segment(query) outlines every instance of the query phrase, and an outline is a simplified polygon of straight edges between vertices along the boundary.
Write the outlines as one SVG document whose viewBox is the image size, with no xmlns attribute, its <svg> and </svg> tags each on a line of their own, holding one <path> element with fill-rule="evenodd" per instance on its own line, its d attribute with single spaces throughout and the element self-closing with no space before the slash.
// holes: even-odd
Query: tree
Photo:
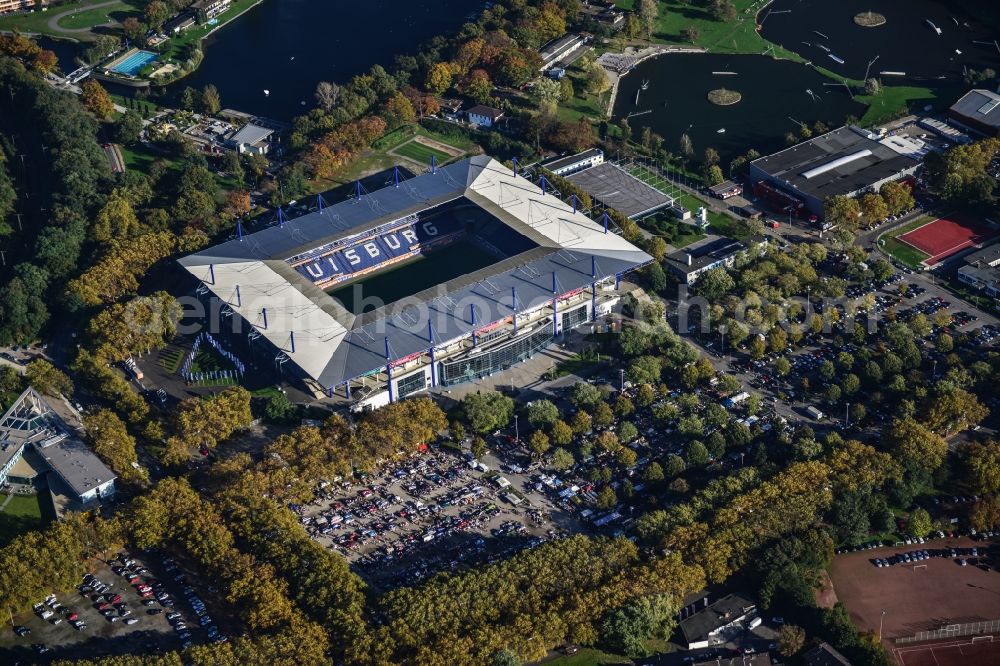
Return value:
<svg viewBox="0 0 1000 666">
<path fill-rule="evenodd" d="M 571 452 L 566 449 L 561 447 L 558 447 L 553 450 L 551 458 L 551 467 L 562 472 L 569 469 L 575 464 L 575 459 Z"/>
<path fill-rule="evenodd" d="M 643 480 L 647 482 L 654 482 L 661 481 L 665 478 L 662 466 L 658 462 L 653 461 L 645 469 L 642 476 Z"/>
<path fill-rule="evenodd" d="M 894 181 L 885 184 L 881 187 L 879 192 L 885 202 L 888 215 L 897 215 L 906 210 L 912 209 L 915 203 L 912 194 L 911 188 L 904 183 L 898 181 Z"/>
<path fill-rule="evenodd" d="M 925 412 L 925 421 L 930 429 L 948 436 L 952 433 L 962 430 L 979 423 L 989 415 L 989 410 L 981 404 L 976 396 L 959 387 L 949 391 L 941 393 L 930 399 Z"/>
<path fill-rule="evenodd" d="M 560 417 L 559 408 L 549 400 L 543 399 L 533 401 L 528 404 L 526 409 L 528 421 L 533 428 L 540 428 L 553 425 Z"/>
<path fill-rule="evenodd" d="M 686 451 L 686 461 L 688 467 L 703 467 L 709 463 L 709 453 L 704 444 L 699 441 L 694 441 L 688 444 Z"/>
<path fill-rule="evenodd" d="M 521 666 L 522 663 L 515 653 L 507 648 L 502 650 L 498 650 L 491 656 L 490 666 Z"/>
<path fill-rule="evenodd" d="M 726 22 L 735 20 L 737 15 L 737 11 L 734 3 L 730 0 L 712 0 L 710 7 L 710 12 L 713 18 L 717 21 L 724 21 Z"/>
<path fill-rule="evenodd" d="M 473 431 L 482 434 L 489 433 L 508 425 L 514 413 L 514 403 L 512 399 L 496 391 L 470 393 L 462 401 L 462 410 Z"/>
<path fill-rule="evenodd" d="M 201 94 L 200 105 L 202 112 L 208 115 L 216 115 L 221 109 L 221 98 L 218 89 L 212 84 L 207 84 L 203 89 Z"/>
<path fill-rule="evenodd" d="M 319 107 L 328 113 L 332 111 L 337 105 L 340 95 L 340 87 L 335 83 L 324 81 L 320 81 L 317 85 L 314 95 Z"/>
<path fill-rule="evenodd" d="M 865 93 L 872 96 L 877 95 L 881 92 L 881 85 L 880 81 L 876 78 L 868 78 L 865 82 Z"/>
<path fill-rule="evenodd" d="M 924 508 L 917 508 L 910 513 L 908 524 L 908 530 L 910 534 L 920 537 L 926 537 L 932 530 L 934 526 L 929 514 Z"/>
<path fill-rule="evenodd" d="M 550 433 L 550 437 L 553 443 L 557 446 L 567 446 L 573 441 L 573 430 L 565 421 L 558 419 L 551 424 Z"/>
<path fill-rule="evenodd" d="M 884 199 L 879 193 L 868 193 L 863 198 L 861 204 L 861 209 L 864 216 L 869 222 L 873 224 L 883 219 L 889 215 L 889 211 Z"/>
<path fill-rule="evenodd" d="M 824 217 L 828 223 L 845 229 L 850 232 L 856 231 L 858 224 L 858 219 L 861 214 L 861 209 L 860 205 L 856 199 L 850 197 L 837 195 L 827 198 L 824 203 Z"/>
<path fill-rule="evenodd" d="M 144 15 L 147 24 L 154 30 L 159 32 L 165 22 L 170 15 L 170 11 L 164 2 L 158 0 L 154 0 L 145 6 Z"/>
<path fill-rule="evenodd" d="M 705 175 L 707 183 L 709 186 L 721 184 L 725 179 L 725 177 L 720 166 L 718 165 L 712 165 L 706 169 Z"/>
<path fill-rule="evenodd" d="M 130 41 L 135 42 L 140 40 L 147 31 L 147 27 L 139 21 L 137 17 L 131 16 L 125 19 L 122 23 L 122 29 L 123 33 Z"/>
<path fill-rule="evenodd" d="M 584 435 L 588 433 L 592 430 L 592 419 L 590 414 L 585 411 L 581 410 L 575 413 L 571 424 L 572 430 L 575 435 Z"/>
<path fill-rule="evenodd" d="M 25 372 L 25 381 L 40 393 L 55 396 L 60 394 L 70 397 L 73 392 L 73 384 L 67 375 L 51 364 L 47 359 L 37 358 L 27 365 Z"/>
<path fill-rule="evenodd" d="M 290 400 L 284 391 L 275 394 L 268 399 L 265 409 L 265 415 L 268 420 L 274 423 L 279 423 L 288 422 L 293 419 L 297 410 L 295 406 Z"/>
<path fill-rule="evenodd" d="M 604 395 L 599 387 L 589 383 L 580 381 L 574 384 L 570 390 L 569 395 L 570 402 L 579 410 L 583 410 L 594 407 L 604 400 Z"/>
<path fill-rule="evenodd" d="M 805 632 L 801 627 L 791 624 L 784 624 L 779 631 L 778 640 L 778 649 L 780 654 L 786 657 L 791 657 L 800 651 L 803 647 L 805 643 Z"/>
<path fill-rule="evenodd" d="M 679 608 L 675 596 L 667 594 L 655 594 L 634 599 L 609 614 L 602 624 L 601 637 L 610 650 L 632 657 L 640 657 L 646 654 L 646 642 L 652 638 L 667 639 L 675 628 Z"/>
<path fill-rule="evenodd" d="M 442 62 L 438 62 L 429 70 L 425 84 L 426 88 L 431 92 L 437 94 L 441 94 L 451 87 L 453 79 L 453 72 L 451 67 L 448 63 Z"/>
<path fill-rule="evenodd" d="M 196 92 L 191 86 L 186 86 L 181 93 L 179 100 L 179 104 L 181 109 L 189 111 L 193 111 L 196 105 Z"/>
<path fill-rule="evenodd" d="M 607 403 L 602 401 L 594 407 L 592 415 L 592 421 L 594 426 L 601 427 L 609 426 L 614 420 L 614 413 L 611 408 Z"/>
<path fill-rule="evenodd" d="M 134 439 L 128 432 L 125 425 L 114 412 L 107 409 L 101 409 L 84 417 L 84 426 L 95 453 L 125 481 L 131 483 L 142 483 L 149 480 L 145 469 L 138 466 L 138 458 Z"/>
<path fill-rule="evenodd" d="M 988 495 L 1000 493 L 1000 442 L 990 441 L 983 444 L 973 444 L 967 451 L 967 464 L 970 483 L 977 494 Z"/>
<path fill-rule="evenodd" d="M 686 159 L 690 159 L 694 156 L 695 150 L 691 139 L 688 134 L 684 133 L 680 135 L 679 144 L 679 148 L 682 156 Z"/>
<path fill-rule="evenodd" d="M 617 505 L 618 499 L 613 489 L 609 486 L 604 486 L 598 493 L 595 504 L 598 509 L 607 510 L 612 508 Z"/>
<path fill-rule="evenodd" d="M 529 447 L 534 454 L 540 457 L 546 453 L 550 447 L 550 441 L 548 436 L 541 430 L 539 429 L 532 432 L 529 441 Z"/>
<path fill-rule="evenodd" d="M 752 337 L 749 346 L 749 352 L 752 359 L 757 360 L 762 359 L 766 351 L 766 345 L 765 338 L 759 334 Z"/>
<path fill-rule="evenodd" d="M 480 436 L 475 436 L 470 445 L 470 451 L 475 458 L 478 459 L 482 458 L 487 452 L 487 447 L 485 439 Z"/>
<path fill-rule="evenodd" d="M 481 104 L 491 102 L 494 85 L 487 71 L 480 69 L 473 70 L 464 85 L 466 93 L 475 101 Z M 567 76 L 563 81 L 570 81 Z"/>
<path fill-rule="evenodd" d="M 115 142 L 126 146 L 135 144 L 140 138 L 143 128 L 143 121 L 141 115 L 133 110 L 129 109 L 119 118 L 115 122 L 112 134 Z"/>
<path fill-rule="evenodd" d="M 655 0 L 640 0 L 638 5 L 637 16 L 641 24 L 647 40 L 651 39 L 655 25 L 656 20 L 658 13 L 658 7 L 659 3 Z"/>
<path fill-rule="evenodd" d="M 617 431 L 618 436 L 621 442 L 626 443 L 626 444 L 633 441 L 638 438 L 639 434 L 637 427 L 629 421 L 622 421 L 619 425 Z"/>
<path fill-rule="evenodd" d="M 948 445 L 946 440 L 924 425 L 910 417 L 894 420 L 886 433 L 886 439 L 896 459 L 900 461 L 905 467 L 922 469 L 928 472 L 932 472 L 942 465 L 948 451 Z"/>
<path fill-rule="evenodd" d="M 122 239 L 134 236 L 140 227 L 132 205 L 125 192 L 119 189 L 115 189 L 96 217 L 91 232 L 95 241 L 102 243 L 107 243 L 114 239 Z"/>
<path fill-rule="evenodd" d="M 115 110 L 114 105 L 108 93 L 99 82 L 92 78 L 88 78 L 81 86 L 82 93 L 81 100 L 86 108 L 99 119 L 103 120 L 112 116 Z"/>
<path fill-rule="evenodd" d="M 609 88 L 610 84 L 607 73 L 603 66 L 596 61 L 592 61 L 586 68 L 586 90 L 592 94 L 601 94 Z"/>
<path fill-rule="evenodd" d="M 685 27 L 681 31 L 681 36 L 683 40 L 694 44 L 700 39 L 701 34 L 699 29 L 693 25 Z"/>
</svg>

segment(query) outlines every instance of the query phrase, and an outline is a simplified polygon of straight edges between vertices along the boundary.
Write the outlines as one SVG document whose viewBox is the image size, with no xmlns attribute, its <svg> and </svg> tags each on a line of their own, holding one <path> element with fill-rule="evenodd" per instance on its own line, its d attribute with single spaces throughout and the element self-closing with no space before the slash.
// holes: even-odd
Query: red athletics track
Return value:
<svg viewBox="0 0 1000 666">
<path fill-rule="evenodd" d="M 897 237 L 900 240 L 930 256 L 922 263 L 928 266 L 933 265 L 957 252 L 982 242 L 996 235 L 997 231 L 984 221 L 965 218 L 940 218 Z"/>
</svg>

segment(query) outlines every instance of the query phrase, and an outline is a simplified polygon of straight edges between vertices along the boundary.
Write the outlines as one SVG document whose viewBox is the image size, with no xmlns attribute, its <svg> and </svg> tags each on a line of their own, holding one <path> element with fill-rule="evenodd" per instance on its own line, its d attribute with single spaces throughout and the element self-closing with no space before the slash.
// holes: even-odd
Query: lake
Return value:
<svg viewBox="0 0 1000 666">
<path fill-rule="evenodd" d="M 210 36 L 204 43 L 205 59 L 197 71 L 171 87 L 173 93 L 189 85 L 198 89 L 210 83 L 219 88 L 223 106 L 288 121 L 315 105 L 313 93 L 319 81 L 343 82 L 377 64 L 389 67 L 397 54 L 415 55 L 418 45 L 437 35 L 453 33 L 483 7 L 483 0 L 436 0 L 432 2 L 407 2 L 400 0 L 368 0 L 364 2 L 341 0 L 264 0 L 264 2 Z"/>
<path fill-rule="evenodd" d="M 784 136 L 788 131 L 798 132 L 800 122 L 812 125 L 819 119 L 832 128 L 838 126 L 849 115 L 861 117 L 866 107 L 852 100 L 846 89 L 823 75 L 798 63 L 753 55 L 667 54 L 643 62 L 621 80 L 614 110 L 615 120 L 635 113 L 629 120 L 635 137 L 646 125 L 662 136 L 668 149 L 678 153 L 680 136 L 687 132 L 699 157 L 707 146 L 714 148 L 722 155 L 724 165 L 734 156 L 753 148 L 764 154 L 784 146 Z M 721 86 L 742 93 L 742 101 L 732 106 L 717 106 L 707 100 L 708 92 Z M 649 81 L 648 90 L 640 90 L 643 81 Z M 735 75 L 717 75 L 712 72 L 735 72 Z"/>
<path fill-rule="evenodd" d="M 868 77 L 879 76 L 879 72 L 903 72 L 906 77 L 888 74 L 880 76 L 884 85 L 903 83 L 926 86 L 955 85 L 961 82 L 965 68 L 1000 70 L 1000 47 L 994 40 L 1000 39 L 1000 3 L 981 0 L 938 2 L 923 0 L 776 0 L 758 16 L 764 37 L 837 74 L 856 79 L 864 78 L 869 61 L 875 60 Z M 853 22 L 854 15 L 869 10 L 886 16 L 887 24 L 874 28 L 860 27 Z M 939 36 L 929 24 L 928 20 L 942 31 Z M 831 58 L 831 54 L 845 62 L 839 63 Z"/>
</svg>

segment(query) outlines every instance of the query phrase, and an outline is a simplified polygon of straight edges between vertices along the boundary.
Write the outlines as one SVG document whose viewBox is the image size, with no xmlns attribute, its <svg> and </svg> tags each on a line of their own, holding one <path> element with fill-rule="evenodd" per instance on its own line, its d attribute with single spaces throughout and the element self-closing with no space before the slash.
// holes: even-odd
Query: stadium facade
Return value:
<svg viewBox="0 0 1000 666">
<path fill-rule="evenodd" d="M 179 263 L 200 282 L 198 292 L 217 302 L 224 314 L 245 322 L 250 340 L 265 340 L 277 366 L 293 370 L 314 393 L 340 394 L 360 407 L 376 407 L 428 388 L 475 380 L 521 362 L 550 344 L 561 333 L 608 313 L 618 299 L 620 276 L 651 261 L 651 257 L 609 229 L 607 216 L 597 223 L 571 202 L 562 201 L 544 181 L 536 185 L 488 156 L 475 156 L 429 172 L 318 210 L 252 234 L 238 233 L 236 238 L 181 259 Z M 467 273 L 453 274 L 459 258 L 476 253 L 488 255 L 489 260 Z M 351 308 L 327 293 L 347 286 L 360 295 Z M 364 292 L 369 279 L 391 284 L 392 297 Z M 412 270 L 419 262 L 424 279 L 428 267 L 444 277 L 427 287 Z M 415 292 L 403 294 L 411 284 Z"/>
</svg>

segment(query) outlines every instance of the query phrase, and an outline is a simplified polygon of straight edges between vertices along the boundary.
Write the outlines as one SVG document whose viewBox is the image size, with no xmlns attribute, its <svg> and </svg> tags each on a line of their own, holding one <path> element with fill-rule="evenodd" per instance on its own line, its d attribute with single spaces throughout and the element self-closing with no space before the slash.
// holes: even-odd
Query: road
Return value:
<svg viewBox="0 0 1000 666">
<path fill-rule="evenodd" d="M 77 14 L 83 11 L 88 11 L 105 7 L 109 7 L 121 4 L 121 0 L 110 0 L 105 2 L 77 7 L 57 14 L 49 18 L 47 22 L 47 27 L 54 32 L 81 37 L 85 35 L 92 35 L 92 29 L 97 26 L 76 29 L 66 28 L 59 25 L 59 21 L 65 17 Z M 109 21 L 101 26 L 112 27 L 119 24 L 115 21 L 109 19 Z"/>
</svg>

